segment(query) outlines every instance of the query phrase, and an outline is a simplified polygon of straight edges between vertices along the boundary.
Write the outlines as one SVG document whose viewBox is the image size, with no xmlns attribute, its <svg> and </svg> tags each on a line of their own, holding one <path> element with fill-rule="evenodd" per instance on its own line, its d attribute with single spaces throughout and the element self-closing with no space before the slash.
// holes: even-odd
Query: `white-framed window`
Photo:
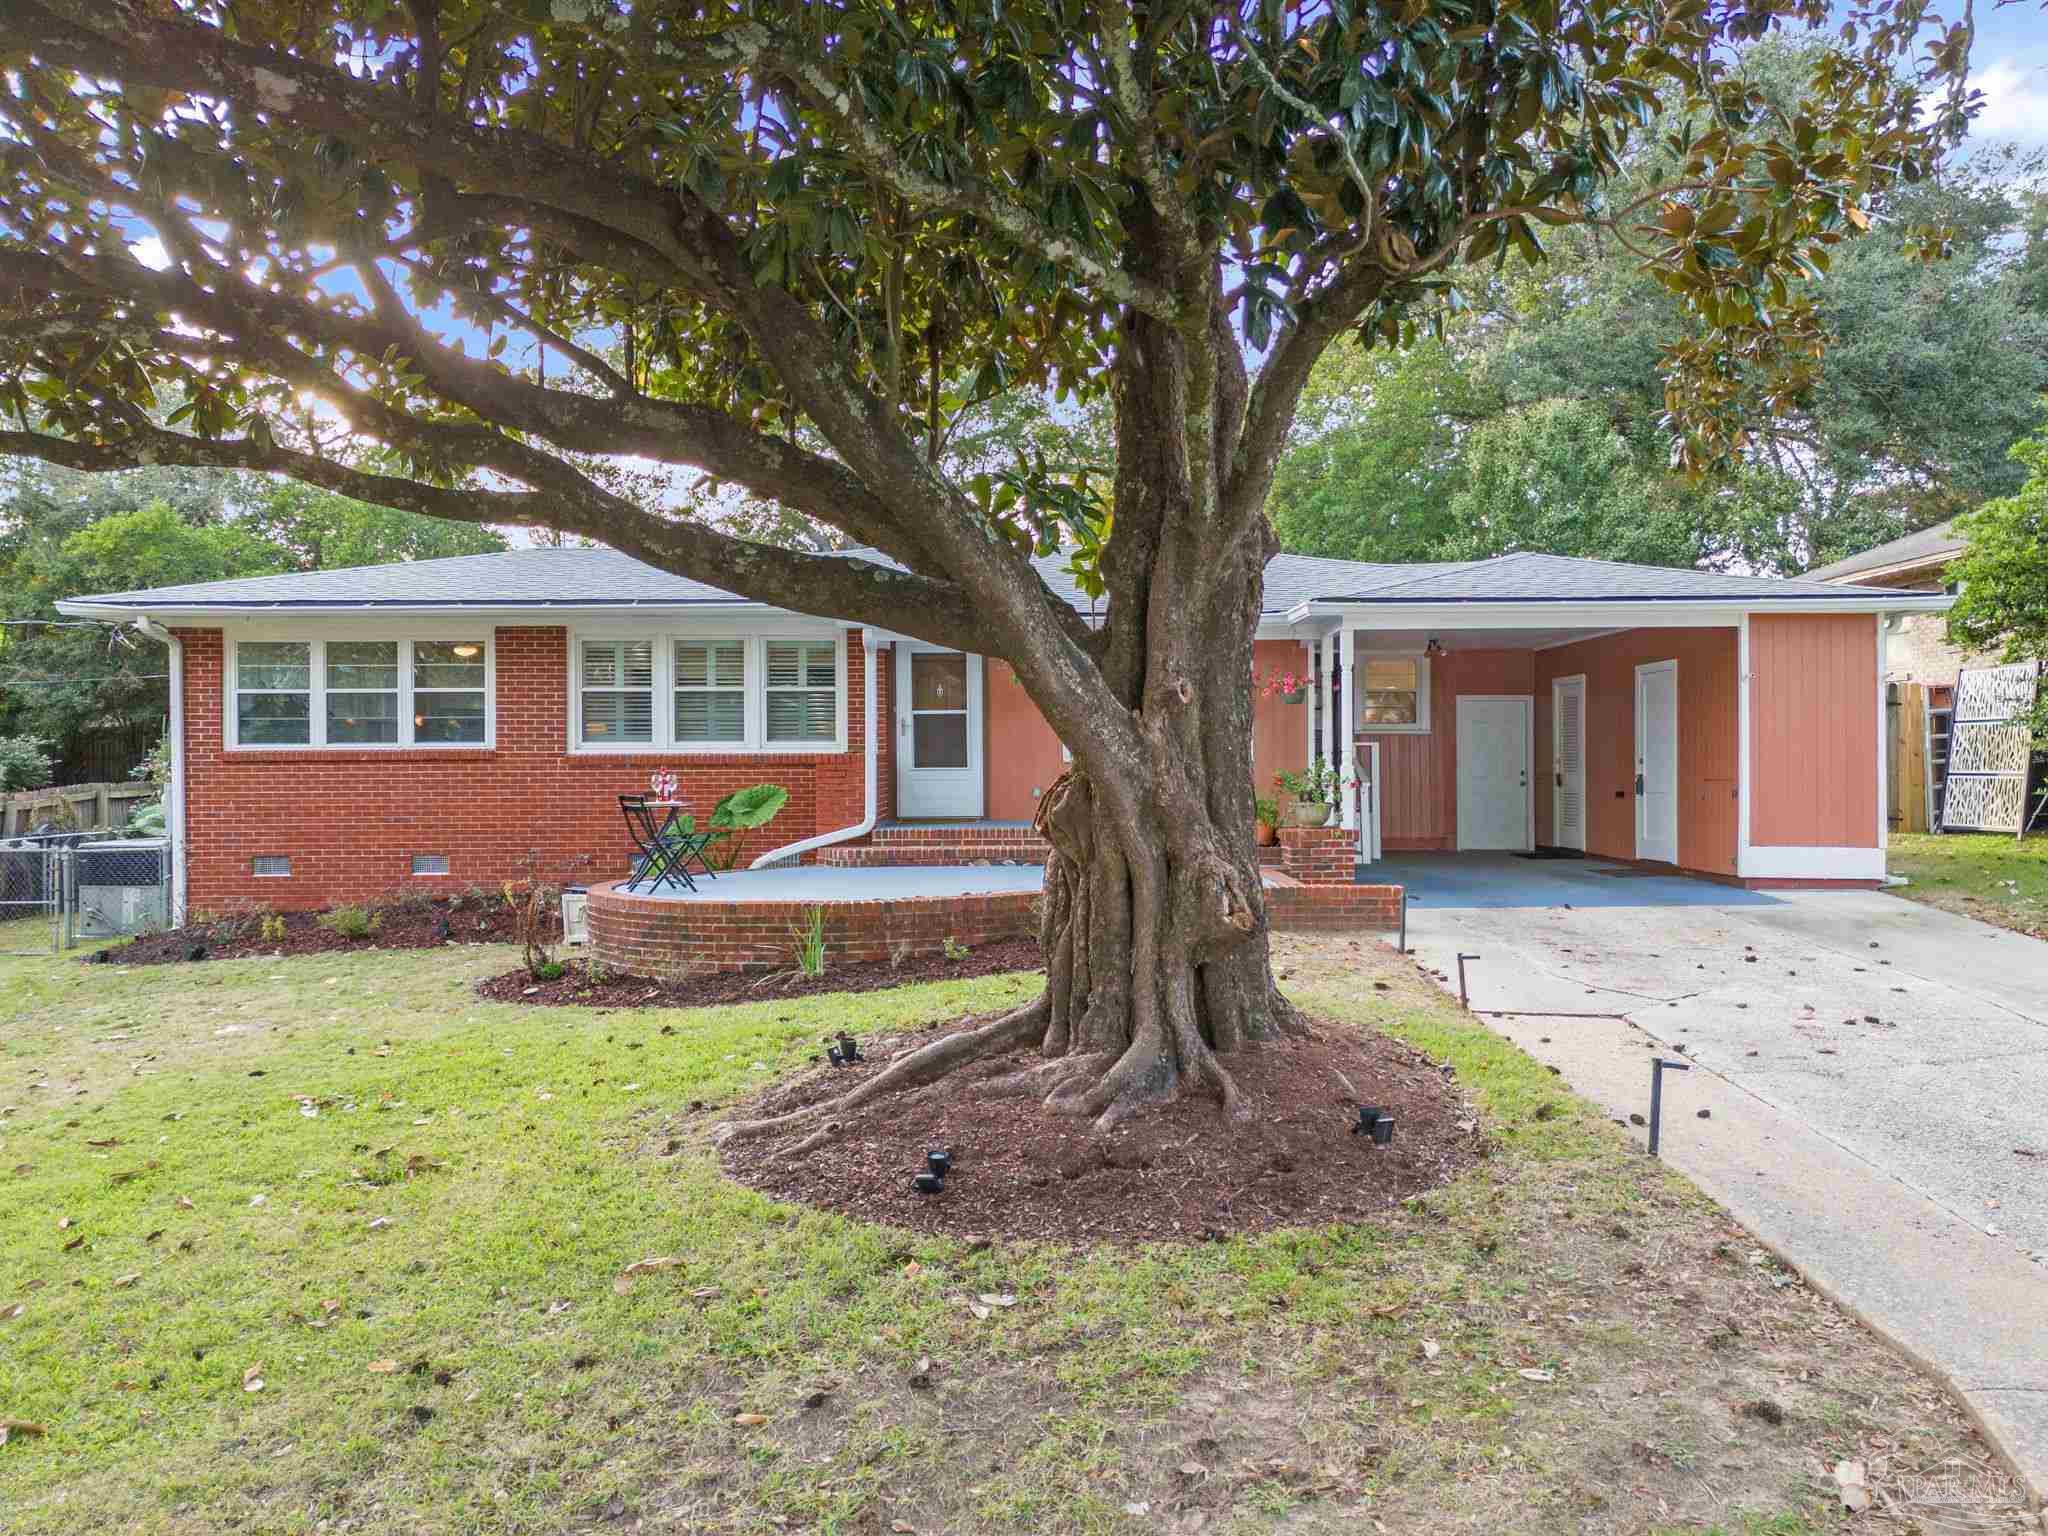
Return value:
<svg viewBox="0 0 2048 1536">
<path fill-rule="evenodd" d="M 747 735 L 745 643 L 738 638 L 715 640 L 678 640 L 674 642 L 674 739 L 679 745 L 744 745 Z"/>
<path fill-rule="evenodd" d="M 707 633 L 609 634 L 598 631 L 571 636 L 569 749 L 578 752 L 788 753 L 844 751 L 846 736 L 846 658 L 842 635 L 816 630 L 786 634 L 744 635 Z"/>
<path fill-rule="evenodd" d="M 1376 654 L 1360 652 L 1353 659 L 1353 727 L 1360 733 L 1427 734 L 1431 730 L 1430 685 L 1430 660 L 1423 654 Z"/>
<path fill-rule="evenodd" d="M 579 642 L 578 655 L 581 707 L 578 717 L 579 740 L 586 746 L 652 746 L 655 739 L 654 643 L 650 640 L 585 640 Z"/>
<path fill-rule="evenodd" d="M 765 738 L 769 743 L 786 745 L 831 743 L 837 737 L 838 689 L 837 645 L 830 641 L 767 640 L 763 643 L 765 682 Z"/>
<path fill-rule="evenodd" d="M 225 671 L 224 738 L 230 749 L 387 749 L 491 746 L 493 735 L 491 642 L 483 636 L 463 637 L 458 630 L 449 637 L 395 637 L 373 633 L 302 638 L 232 638 Z"/>
</svg>

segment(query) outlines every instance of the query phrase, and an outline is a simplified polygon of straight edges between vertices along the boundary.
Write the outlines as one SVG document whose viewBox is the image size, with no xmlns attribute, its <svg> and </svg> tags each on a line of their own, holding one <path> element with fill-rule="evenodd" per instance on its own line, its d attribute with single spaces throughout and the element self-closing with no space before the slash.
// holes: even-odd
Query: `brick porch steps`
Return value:
<svg viewBox="0 0 2048 1536">
<path fill-rule="evenodd" d="M 995 864 L 1044 864 L 1049 847 L 1026 822 L 976 822 L 968 823 L 881 823 L 864 842 L 831 846 L 818 852 L 817 863 L 830 867 L 927 866 Z"/>
</svg>

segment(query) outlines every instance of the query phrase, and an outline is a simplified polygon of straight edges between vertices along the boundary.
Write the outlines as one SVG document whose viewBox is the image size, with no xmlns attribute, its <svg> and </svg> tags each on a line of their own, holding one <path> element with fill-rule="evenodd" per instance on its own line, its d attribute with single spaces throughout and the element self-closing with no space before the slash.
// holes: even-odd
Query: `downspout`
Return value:
<svg viewBox="0 0 2048 1536">
<path fill-rule="evenodd" d="M 170 926 L 183 926 L 187 910 L 187 855 L 185 820 L 186 798 L 186 760 L 184 736 L 182 641 L 170 631 L 143 614 L 134 621 L 135 630 L 168 646 L 170 774 L 165 820 L 171 855 Z"/>
<path fill-rule="evenodd" d="M 749 868 L 758 869 L 781 862 L 795 860 L 807 853 L 864 836 L 873 830 L 878 818 L 878 767 L 877 700 L 879 691 L 876 634 L 871 628 L 862 630 L 864 661 L 864 726 L 865 732 L 864 815 L 857 823 L 775 848 L 753 860 Z"/>
</svg>

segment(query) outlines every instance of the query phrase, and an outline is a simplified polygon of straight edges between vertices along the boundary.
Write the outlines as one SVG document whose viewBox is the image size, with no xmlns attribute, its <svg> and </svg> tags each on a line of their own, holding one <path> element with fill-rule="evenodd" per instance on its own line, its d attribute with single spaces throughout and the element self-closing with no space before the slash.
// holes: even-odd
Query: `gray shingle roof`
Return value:
<svg viewBox="0 0 2048 1536">
<path fill-rule="evenodd" d="M 742 601 L 714 587 L 660 570 L 608 548 L 548 548 L 183 585 L 80 597 L 59 606 L 93 610 L 215 610 L 230 612 L 349 607 L 366 609 L 684 607 Z M 1524 552 L 1488 560 L 1444 563 L 1374 564 L 1281 553 L 1267 567 L 1263 611 L 1280 615 L 1305 602 L 1404 603 L 1805 599 L 1868 598 L 1869 592 L 1811 580 L 1791 581 L 1595 561 Z M 1035 562 L 1054 590 L 1079 607 L 1086 607 L 1056 555 Z"/>
<path fill-rule="evenodd" d="M 1807 579 L 1836 582 L 1867 572 L 1927 562 L 1944 561 L 1964 548 L 1967 541 L 1955 532 L 1952 520 L 1881 544 L 1863 552 L 1807 572 Z"/>
<path fill-rule="evenodd" d="M 1838 600 L 1851 595 L 1840 587 L 1807 579 L 1793 580 L 1601 561 L 1524 551 L 1484 560 L 1432 567 L 1388 566 L 1354 568 L 1378 574 L 1356 583 L 1348 591 L 1318 593 L 1326 600 L 1375 603 L 1685 601 L 1796 599 Z"/>
</svg>

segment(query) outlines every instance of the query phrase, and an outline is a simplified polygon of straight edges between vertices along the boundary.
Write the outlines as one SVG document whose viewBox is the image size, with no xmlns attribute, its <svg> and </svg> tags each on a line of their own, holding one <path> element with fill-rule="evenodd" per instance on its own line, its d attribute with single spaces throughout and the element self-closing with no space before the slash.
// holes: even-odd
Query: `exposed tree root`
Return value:
<svg viewBox="0 0 2048 1536">
<path fill-rule="evenodd" d="M 1000 1054 L 1036 1039 L 1045 1028 L 1049 1007 L 1046 995 L 978 1027 L 941 1038 L 894 1061 L 881 1072 L 838 1097 L 785 1114 L 746 1121 L 727 1121 L 713 1134 L 716 1142 L 783 1132 L 842 1115 L 884 1095 L 926 1084 L 981 1057 Z"/>
</svg>

